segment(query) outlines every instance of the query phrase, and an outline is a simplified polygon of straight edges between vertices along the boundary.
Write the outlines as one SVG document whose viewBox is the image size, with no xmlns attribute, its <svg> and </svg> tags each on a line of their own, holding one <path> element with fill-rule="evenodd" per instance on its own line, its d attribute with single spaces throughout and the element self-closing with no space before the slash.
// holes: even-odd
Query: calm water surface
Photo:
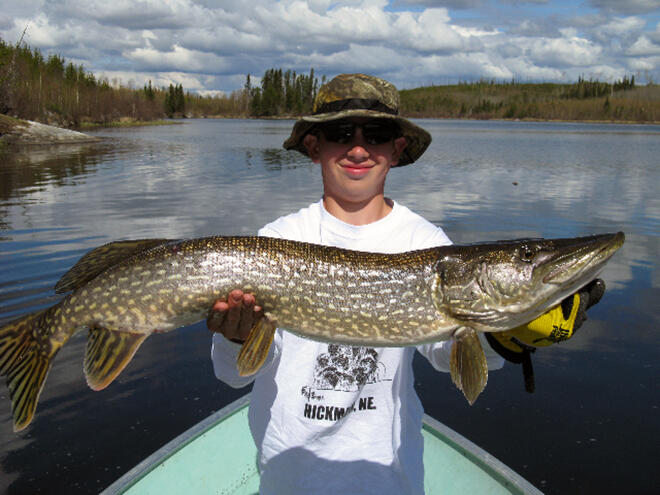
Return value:
<svg viewBox="0 0 660 495">
<path fill-rule="evenodd" d="M 537 392 L 525 394 L 520 369 L 512 365 L 491 374 L 488 386 L 475 405 L 470 408 L 446 375 L 434 372 L 423 359 L 416 360 L 416 385 L 427 412 L 449 425 L 519 472 L 546 493 L 660 493 L 657 465 L 660 425 L 658 386 L 660 271 L 660 126 L 647 126 L 439 121 L 420 122 L 433 134 L 433 143 L 420 162 L 390 173 L 388 194 L 445 229 L 454 242 L 462 243 L 520 237 L 573 236 L 624 230 L 628 241 L 602 274 L 609 289 L 579 333 L 569 341 L 535 353 Z M 0 323 L 58 301 L 52 285 L 85 251 L 108 241 L 127 238 L 251 234 L 267 222 L 319 199 L 321 188 L 319 169 L 301 155 L 280 149 L 292 122 L 234 121 L 186 121 L 183 125 L 99 131 L 99 144 L 55 147 L 0 155 Z M 100 491 L 149 454 L 192 425 L 248 391 L 231 389 L 213 377 L 210 360 L 210 335 L 203 324 L 148 339 L 122 375 L 106 390 L 96 393 L 87 389 L 81 368 L 86 336 L 80 332 L 57 355 L 31 427 L 17 435 L 12 432 L 7 389 L 0 387 L 0 492 L 9 494 L 48 493 L 86 494 Z"/>
</svg>

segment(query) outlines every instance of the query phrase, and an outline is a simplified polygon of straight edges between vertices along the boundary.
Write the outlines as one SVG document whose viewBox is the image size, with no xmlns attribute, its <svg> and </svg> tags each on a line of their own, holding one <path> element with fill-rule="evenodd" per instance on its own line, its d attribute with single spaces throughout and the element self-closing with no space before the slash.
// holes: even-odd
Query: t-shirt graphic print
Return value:
<svg viewBox="0 0 660 495">
<path fill-rule="evenodd" d="M 337 421 L 350 413 L 369 411 L 377 409 L 378 385 L 384 382 L 392 382 L 392 377 L 388 375 L 387 355 L 384 360 L 374 348 L 334 344 L 327 344 L 327 352 L 322 352 L 316 357 L 312 383 L 302 387 L 301 394 L 305 400 L 303 407 L 303 418 L 312 421 Z"/>
</svg>

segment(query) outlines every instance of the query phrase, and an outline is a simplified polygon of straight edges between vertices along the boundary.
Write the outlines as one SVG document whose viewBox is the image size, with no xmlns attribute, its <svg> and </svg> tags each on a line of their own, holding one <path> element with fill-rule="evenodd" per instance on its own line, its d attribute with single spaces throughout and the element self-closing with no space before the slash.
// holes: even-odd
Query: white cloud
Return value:
<svg viewBox="0 0 660 495">
<path fill-rule="evenodd" d="M 399 0 L 394 3 L 409 6 L 441 7 L 460 9 L 467 9 L 481 6 L 484 2 L 484 0 Z"/>
<path fill-rule="evenodd" d="M 452 52 L 469 49 L 470 40 L 476 40 L 472 44 L 478 44 L 475 37 L 463 36 L 450 25 L 450 18 L 446 9 L 428 9 L 418 16 L 407 13 L 400 15 L 393 25 L 398 37 L 403 45 L 422 52 Z"/>
<path fill-rule="evenodd" d="M 320 14 L 312 10 L 305 2 L 299 1 L 279 2 L 275 8 L 260 6 L 255 9 L 255 20 L 259 22 L 260 28 L 259 33 L 270 37 L 275 46 L 282 46 L 289 41 L 294 47 L 300 44 L 301 48 L 310 45 L 348 46 L 352 42 L 371 42 L 385 39 L 394 34 L 391 29 L 391 15 L 376 5 L 365 5 L 361 7 L 338 5 Z"/>
<path fill-rule="evenodd" d="M 24 40 L 31 45 L 41 47 L 47 48 L 66 45 L 70 39 L 57 25 L 51 25 L 50 20 L 45 14 L 40 14 L 33 19 L 21 18 L 15 19 L 14 25 L 9 31 L 9 38 L 18 42 L 22 33 L 26 26 L 28 28 L 25 32 Z"/>
<path fill-rule="evenodd" d="M 186 91 L 197 92 L 206 91 L 213 92 L 209 90 L 205 90 L 205 76 L 194 76 L 190 74 L 182 72 L 160 72 L 156 73 L 146 72 L 110 71 L 102 71 L 94 74 L 98 80 L 105 79 L 112 85 L 120 85 L 135 88 L 143 88 L 150 80 L 153 87 L 158 88 L 181 84 Z"/>
<path fill-rule="evenodd" d="M 206 52 L 230 56 L 237 53 L 262 53 L 271 49 L 272 45 L 269 38 L 263 35 L 257 33 L 241 31 L 231 26 L 224 26 L 218 25 L 203 31 L 189 30 L 182 32 L 179 38 L 180 43 L 191 49 Z"/>
<path fill-rule="evenodd" d="M 540 66 L 560 67 L 563 66 L 588 66 L 597 62 L 602 52 L 602 48 L 585 39 L 576 36 L 569 31 L 564 32 L 566 37 L 550 39 L 532 39 L 528 40 L 528 46 L 525 50 L 530 59 Z"/>
<path fill-rule="evenodd" d="M 634 0 L 625 10 L 612 0 L 591 0 L 596 11 L 574 7 L 567 16 L 566 3 L 531 0 L 388 1 L 384 0 L 253 0 L 247 3 L 230 0 L 29 0 L 11 3 L 9 10 L 0 13 L 0 37 L 14 43 L 28 22 L 27 43 L 45 54 L 56 53 L 97 73 L 117 74 L 124 81 L 135 80 L 138 87 L 149 79 L 182 83 L 187 90 L 230 92 L 243 86 L 247 72 L 257 77 L 273 66 L 307 73 L 312 66 L 319 75 L 351 71 L 370 72 L 390 78 L 407 87 L 435 81 L 454 82 L 459 79 L 480 79 L 563 80 L 585 74 L 623 74 L 642 70 L 658 81 L 660 68 L 657 61 L 660 26 L 649 26 L 650 20 L 658 18 L 644 13 L 660 0 Z"/>
<path fill-rule="evenodd" d="M 652 41 L 656 43 L 660 43 L 660 21 L 656 26 L 655 30 L 652 32 L 647 33 L 647 35 Z"/>
<path fill-rule="evenodd" d="M 199 89 L 198 94 L 205 97 L 220 97 L 225 95 L 227 94 L 223 91 L 217 90 L 200 90 Z"/>
<path fill-rule="evenodd" d="M 611 39 L 620 40 L 626 40 L 630 38 L 635 38 L 644 30 L 646 23 L 642 18 L 633 16 L 623 18 L 615 17 L 592 30 L 596 39 L 604 43 L 608 43 Z"/>
<path fill-rule="evenodd" d="M 635 56 L 639 56 L 660 55 L 660 44 L 654 42 L 646 36 L 641 36 L 626 52 L 627 55 Z"/>
<path fill-rule="evenodd" d="M 194 26 L 196 21 L 202 18 L 205 14 L 206 9 L 188 0 L 114 0 L 110 1 L 104 0 L 66 0 L 56 7 L 71 18 L 86 19 L 92 19 L 102 25 L 117 26 L 132 29 L 175 29 L 185 27 Z"/>
<path fill-rule="evenodd" d="M 158 71 L 176 70 L 190 72 L 214 73 L 224 71 L 227 67 L 227 62 L 223 58 L 210 54 L 187 49 L 176 44 L 167 52 L 162 52 L 149 47 L 145 48 L 138 48 L 124 53 L 124 56 L 128 59 L 139 63 L 141 67 Z"/>
<path fill-rule="evenodd" d="M 367 46 L 356 44 L 352 44 L 345 50 L 327 55 L 315 53 L 300 55 L 293 58 L 296 65 L 311 67 L 320 65 L 326 68 L 332 74 L 340 72 L 350 72 L 385 73 L 397 68 L 408 65 L 409 59 L 404 55 L 391 48 L 383 46 Z"/>
<path fill-rule="evenodd" d="M 654 57 L 650 57 L 638 58 L 634 59 L 630 62 L 630 66 L 633 71 L 638 71 L 642 73 L 657 71 L 657 68 L 660 64 L 660 56 L 656 56 Z M 657 76 L 657 74 L 654 78 L 651 74 L 651 77 L 656 84 L 660 81 Z"/>
<path fill-rule="evenodd" d="M 660 0 L 590 0 L 590 3 L 595 7 L 619 13 L 628 14 L 636 14 L 652 12 L 660 10 Z"/>
</svg>

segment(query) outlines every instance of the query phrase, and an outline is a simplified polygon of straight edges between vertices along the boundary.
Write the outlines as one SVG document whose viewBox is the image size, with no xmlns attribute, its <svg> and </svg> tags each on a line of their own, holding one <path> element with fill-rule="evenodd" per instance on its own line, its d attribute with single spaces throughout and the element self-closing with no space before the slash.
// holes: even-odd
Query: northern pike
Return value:
<svg viewBox="0 0 660 495">
<path fill-rule="evenodd" d="M 477 333 L 508 330 L 531 321 L 592 280 L 625 240 L 622 232 L 569 239 L 529 239 L 469 245 L 452 245 L 397 254 L 377 254 L 264 237 L 211 237 L 187 240 L 156 239 L 113 242 L 90 251 L 56 283 L 55 292 L 68 294 L 51 307 L 25 316 L 0 328 L 0 374 L 6 376 L 11 398 L 15 432 L 23 429 L 32 421 L 41 390 L 55 355 L 74 333 L 87 328 L 89 333 L 83 367 L 88 385 L 96 391 L 105 388 L 118 376 L 147 337 L 153 333 L 173 330 L 204 319 L 215 301 L 237 288 L 254 293 L 265 314 L 254 326 L 236 361 L 240 374 L 251 375 L 263 364 L 277 326 L 307 338 L 360 346 L 404 346 L 452 339 L 451 376 L 471 404 L 486 385 L 487 366 Z"/>
</svg>

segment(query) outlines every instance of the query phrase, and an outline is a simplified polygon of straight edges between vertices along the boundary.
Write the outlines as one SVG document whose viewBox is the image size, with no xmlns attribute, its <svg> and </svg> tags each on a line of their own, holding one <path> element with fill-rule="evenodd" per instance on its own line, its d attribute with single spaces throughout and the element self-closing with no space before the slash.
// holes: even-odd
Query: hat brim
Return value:
<svg viewBox="0 0 660 495">
<path fill-rule="evenodd" d="M 294 125 L 290 137 L 283 143 L 283 147 L 288 150 L 296 150 L 307 156 L 307 150 L 303 143 L 303 138 L 316 124 L 340 119 L 361 117 L 394 120 L 398 125 L 402 134 L 406 139 L 407 144 L 396 166 L 403 166 L 413 163 L 422 155 L 429 145 L 432 138 L 428 132 L 405 118 L 388 113 L 362 109 L 348 109 L 335 112 L 305 116 L 301 117 Z"/>
</svg>

